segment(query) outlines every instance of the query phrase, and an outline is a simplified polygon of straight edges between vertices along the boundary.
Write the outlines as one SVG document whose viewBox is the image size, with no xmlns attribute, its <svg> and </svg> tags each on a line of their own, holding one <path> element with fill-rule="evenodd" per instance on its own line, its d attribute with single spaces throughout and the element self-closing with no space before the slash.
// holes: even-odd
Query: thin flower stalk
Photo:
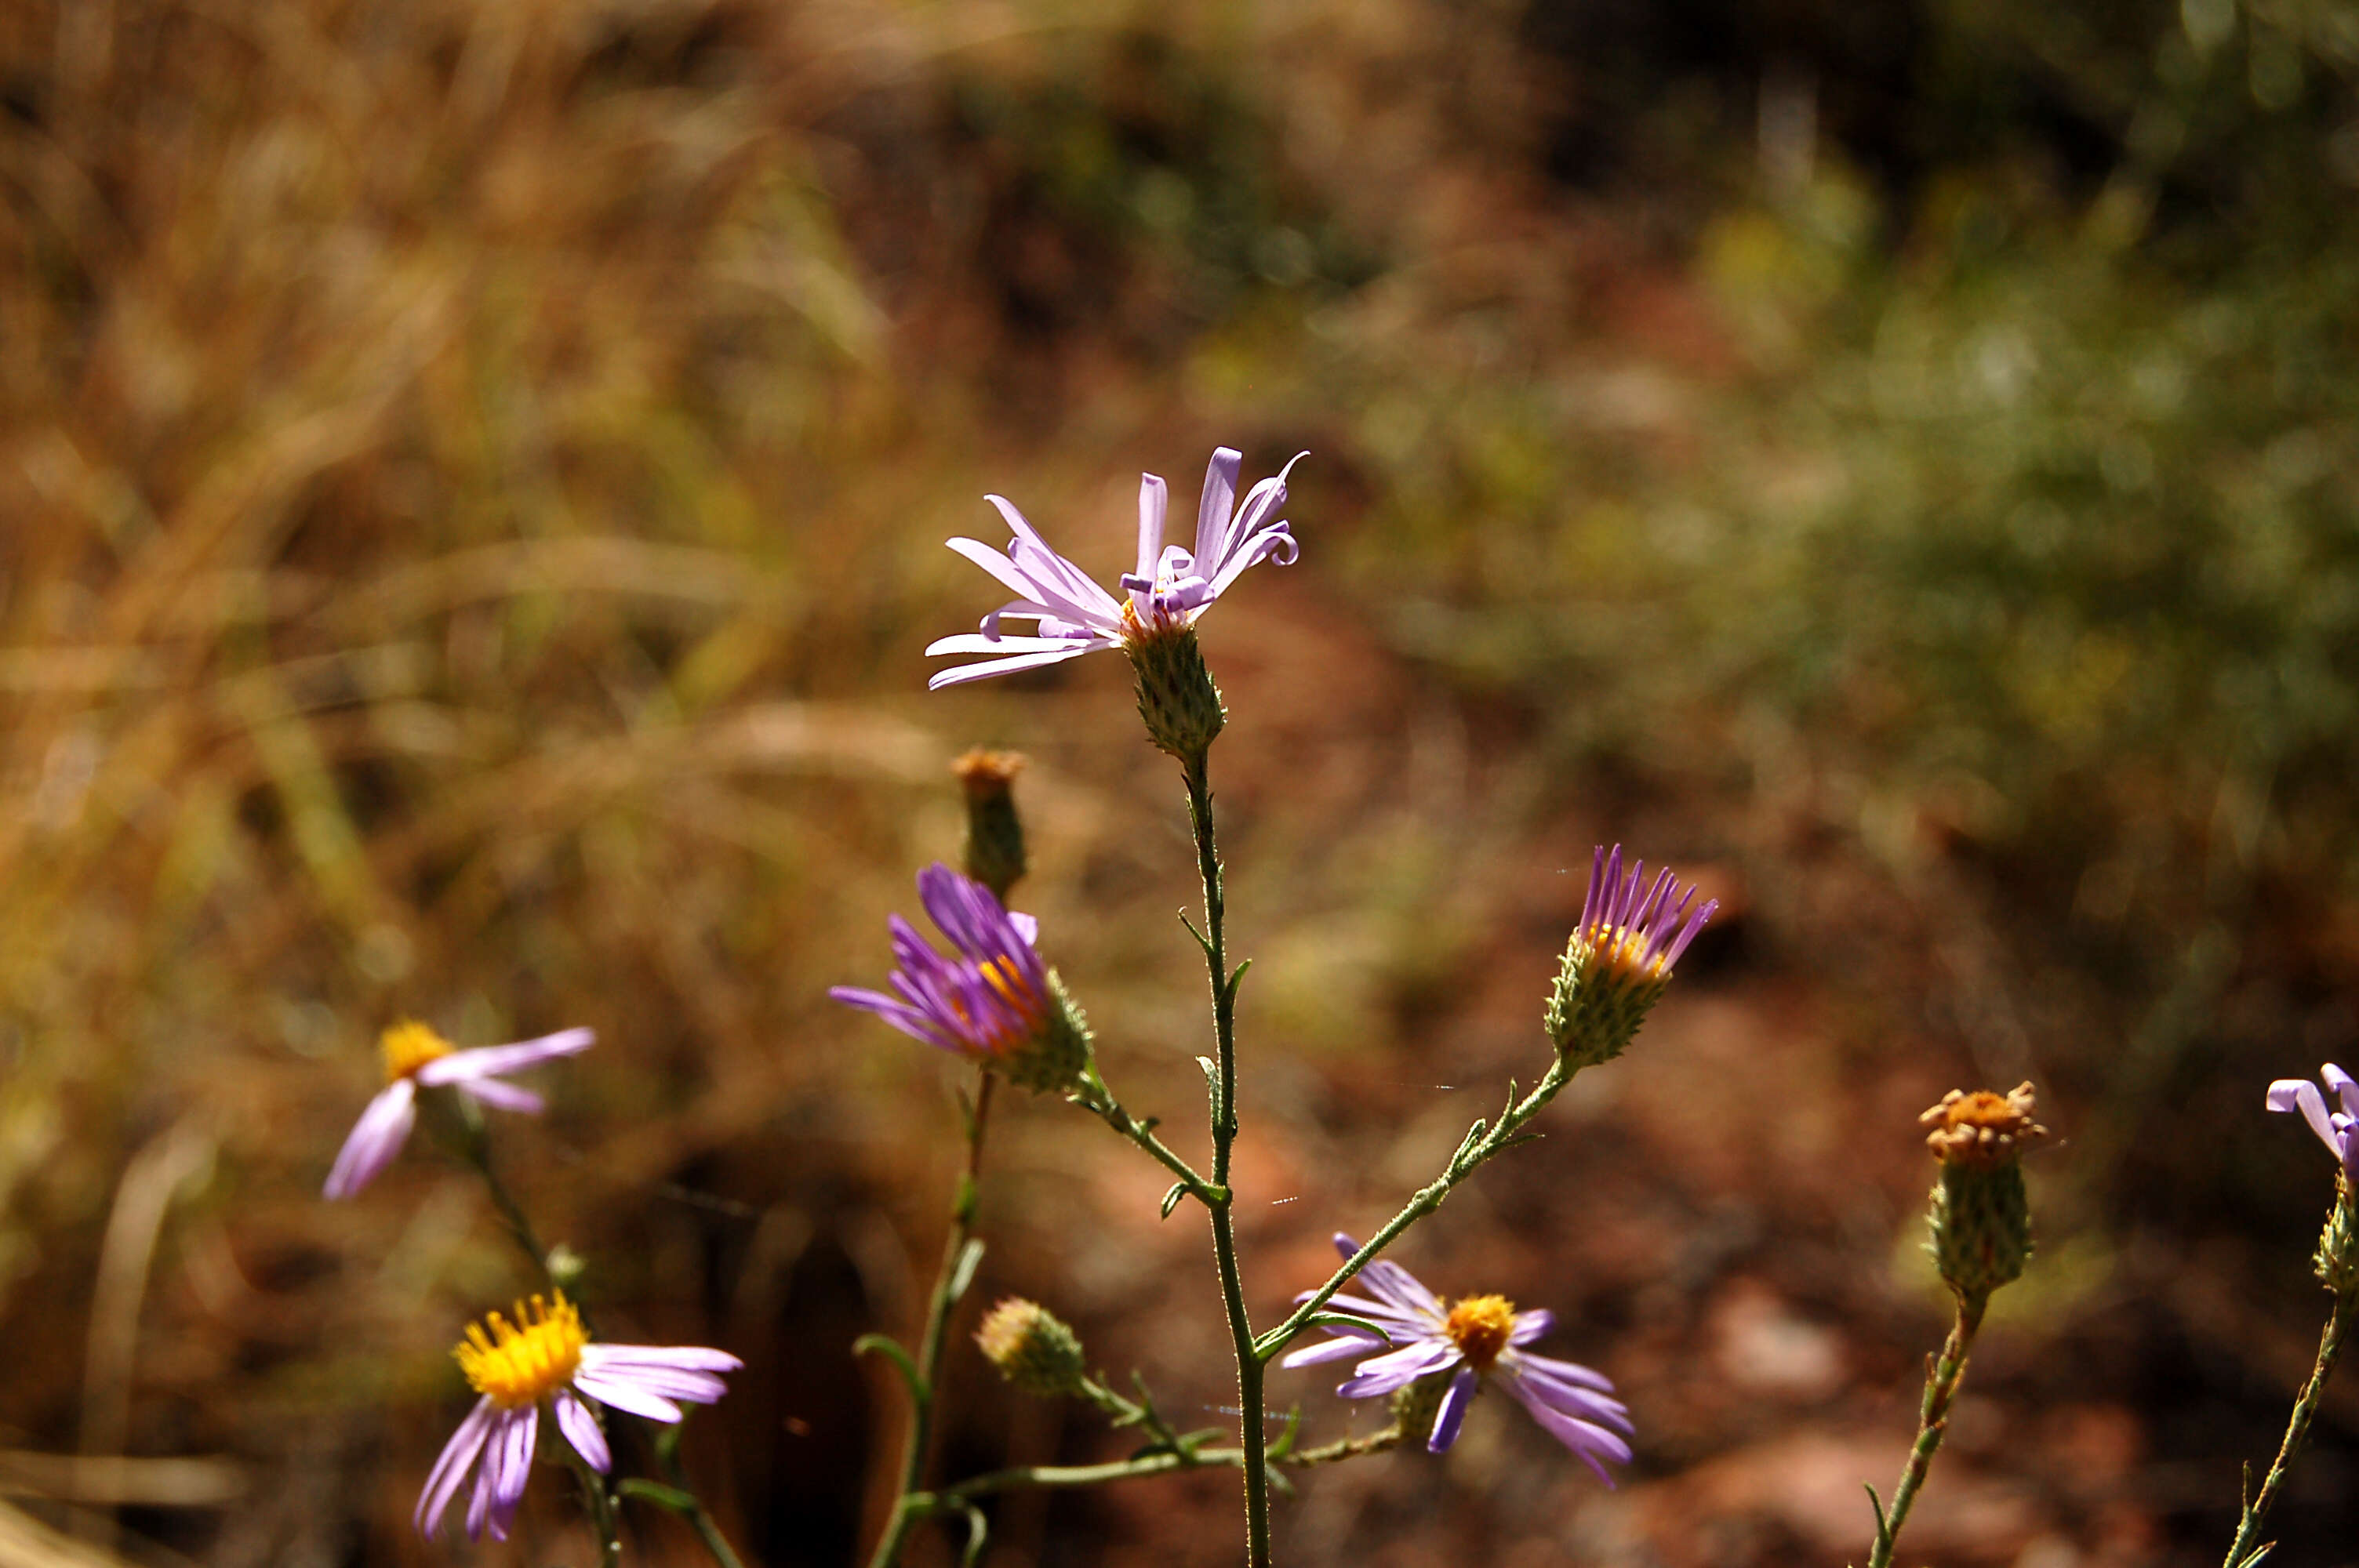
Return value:
<svg viewBox="0 0 2359 1568">
<path fill-rule="evenodd" d="M 1875 1536 L 1871 1551 L 1870 1568 L 1889 1568 L 1898 1535 L 1925 1481 L 1946 1431 L 1946 1422 L 1964 1374 L 1973 1341 L 1981 1325 L 1987 1303 L 1987 1296 L 1958 1299 L 1956 1318 L 1930 1377 L 1920 1407 L 1920 1428 L 1888 1509 L 1878 1508 Z"/>
<path fill-rule="evenodd" d="M 966 1116 L 966 1157 L 952 1204 L 950 1228 L 929 1299 L 914 1375 L 907 1378 L 912 1410 L 904 1444 L 899 1487 L 892 1515 L 869 1561 L 872 1568 L 890 1568 L 898 1562 L 911 1528 L 932 1510 L 918 1502 L 931 1441 L 933 1413 L 951 1316 L 972 1277 L 981 1245 L 973 1234 L 980 1193 L 981 1161 L 995 1078 L 987 1070 L 978 1073 L 976 1096 Z"/>
<path fill-rule="evenodd" d="M 1246 1509 L 1249 1568 L 1269 1568 L 1271 1558 L 1266 1434 L 1262 1415 L 1266 1357 L 1258 1354 L 1245 1298 L 1235 1241 L 1230 1176 L 1231 1157 L 1238 1130 L 1234 1002 L 1243 969 L 1231 973 L 1225 960 L 1223 872 L 1219 860 L 1206 754 L 1201 751 L 1182 764 L 1205 901 L 1205 925 L 1199 936 L 1212 985 L 1216 1053 L 1211 1113 L 1213 1151 L 1210 1184 L 1220 1195 L 1208 1205 L 1223 1298 L 1237 1367 L 1239 1422 Z"/>
<path fill-rule="evenodd" d="M 2341 1354 L 2359 1303 L 2359 1289 L 2338 1292 L 2324 1327 L 2313 1367 L 2294 1404 L 2280 1446 L 2257 1493 L 2252 1493 L 2241 1510 L 2238 1527 L 2224 1561 L 2225 1568 L 2254 1568 L 2269 1548 L 2261 1539 L 2267 1519 L 2291 1469 L 2306 1444 L 2329 1378 Z"/>
</svg>

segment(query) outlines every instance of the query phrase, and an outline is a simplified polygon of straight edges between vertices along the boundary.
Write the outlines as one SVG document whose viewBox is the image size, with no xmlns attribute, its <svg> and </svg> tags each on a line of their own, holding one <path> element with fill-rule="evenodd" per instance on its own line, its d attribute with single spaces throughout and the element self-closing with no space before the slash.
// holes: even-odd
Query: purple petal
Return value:
<svg viewBox="0 0 2359 1568">
<path fill-rule="evenodd" d="M 1332 1236 L 1331 1242 L 1347 1263 L 1360 1249 L 1360 1244 L 1347 1233 L 1338 1231 Z"/>
<path fill-rule="evenodd" d="M 1021 598 L 1055 611 L 1060 618 L 1111 634 L 1120 630 L 1120 606 L 1111 596 L 1049 547 L 1025 524 L 1018 532 L 1020 561 L 1015 552 L 1004 553 L 980 542 L 961 537 L 947 541 L 949 548 L 984 569 Z M 1001 498 L 989 497 L 1014 526 L 1022 520 Z"/>
<path fill-rule="evenodd" d="M 560 1390 L 554 1395 L 552 1404 L 560 1430 L 571 1446 L 593 1470 L 603 1475 L 611 1470 L 611 1454 L 604 1436 L 593 1414 L 569 1390 Z"/>
<path fill-rule="evenodd" d="M 386 1167 L 400 1151 L 415 1122 L 415 1084 L 405 1076 L 386 1086 L 367 1104 L 341 1150 L 323 1187 L 323 1195 L 332 1201 L 352 1197 Z"/>
<path fill-rule="evenodd" d="M 683 1419 L 681 1410 L 670 1400 L 641 1390 L 627 1375 L 614 1376 L 594 1372 L 585 1364 L 576 1374 L 572 1385 L 579 1391 L 608 1406 L 665 1423 L 676 1422 Z"/>
<path fill-rule="evenodd" d="M 453 1084 L 511 1072 L 586 1050 L 595 1042 L 594 1030 L 580 1027 L 515 1044 L 458 1051 L 428 1063 L 415 1074 L 419 1083 L 431 1086 Z"/>
<path fill-rule="evenodd" d="M 1452 1380 L 1440 1404 L 1428 1445 L 1430 1452 L 1440 1453 L 1451 1447 L 1457 1438 L 1466 1412 L 1474 1396 L 1479 1380 L 1472 1367 L 1462 1367 Z"/>
<path fill-rule="evenodd" d="M 1395 1306 L 1340 1292 L 1329 1298 L 1328 1304 L 1344 1312 L 1372 1319 L 1386 1328 L 1397 1342 L 1405 1337 L 1424 1337 L 1433 1334 L 1438 1321 L 1428 1314 L 1404 1313 Z M 1294 1298 L 1297 1306 L 1310 1300 L 1317 1292 L 1303 1292 Z"/>
<path fill-rule="evenodd" d="M 1535 1309 L 1516 1314 L 1509 1340 L 1510 1346 L 1521 1347 L 1546 1335 L 1554 1327 L 1554 1314 L 1547 1309 Z"/>
<path fill-rule="evenodd" d="M 1226 546 L 1237 480 L 1241 472 L 1242 454 L 1236 449 L 1219 446 L 1212 455 L 1205 475 L 1194 542 L 1194 554 L 1200 558 L 1218 564 Z"/>
<path fill-rule="evenodd" d="M 504 1448 L 494 1501 L 495 1513 L 504 1526 L 511 1520 L 527 1487 L 539 1423 L 537 1406 L 526 1406 L 515 1411 L 502 1436 Z"/>
<path fill-rule="evenodd" d="M 462 1081 L 454 1086 L 458 1091 L 485 1104 L 507 1111 L 535 1115 L 542 1114 L 546 1108 L 545 1100 L 538 1094 L 497 1079 L 486 1077 L 479 1080 Z"/>
<path fill-rule="evenodd" d="M 743 1369 L 744 1363 L 738 1357 L 720 1349 L 699 1346 L 672 1346 L 601 1343 L 583 1346 L 584 1363 L 602 1368 L 654 1368 L 683 1371 L 728 1372 Z"/>
<path fill-rule="evenodd" d="M 2337 1098 L 2341 1108 L 2345 1117 L 2359 1118 L 2359 1084 L 2335 1064 L 2328 1063 L 2321 1065 L 2321 1076 L 2325 1085 Z"/>
<path fill-rule="evenodd" d="M 929 678 L 928 688 L 932 690 L 1026 670 L 1049 666 L 1101 648 L 1114 645 L 1114 639 L 1108 638 L 1069 645 L 1061 651 L 1029 654 L 938 671 Z"/>
<path fill-rule="evenodd" d="M 1591 1368 L 1566 1360 L 1519 1351 L 1513 1360 L 1518 1371 L 1528 1371 L 1544 1379 L 1552 1380 L 1568 1387 L 1585 1389 L 1610 1395 L 1614 1390 L 1610 1379 Z"/>
<path fill-rule="evenodd" d="M 2317 1086 L 2307 1080 L 2278 1080 L 2272 1083 L 2267 1091 L 2266 1103 L 2269 1110 L 2282 1112 L 2298 1109 L 2321 1141 L 2340 1159 L 2343 1152 L 2329 1118 L 2323 1098 Z"/>
<path fill-rule="evenodd" d="M 425 1482 L 412 1520 L 421 1537 L 430 1537 L 438 1528 L 443 1513 L 476 1460 L 490 1432 L 496 1408 L 488 1395 L 480 1399 L 449 1440 Z"/>
<path fill-rule="evenodd" d="M 1382 1299 L 1393 1303 L 1397 1311 L 1428 1317 L 1438 1324 L 1444 1315 L 1440 1299 L 1400 1265 L 1385 1260 L 1370 1262 L 1357 1277 Z"/>
<path fill-rule="evenodd" d="M 1538 1375 L 1519 1362 L 1502 1361 L 1500 1373 L 1516 1397 L 1528 1407 L 1545 1406 L 1569 1415 L 1626 1433 L 1633 1430 L 1626 1405 L 1607 1396 Z"/>
<path fill-rule="evenodd" d="M 1361 1337 L 1346 1336 L 1291 1352 L 1281 1360 L 1280 1367 L 1289 1368 L 1313 1365 L 1365 1355 L 1370 1345 L 1379 1343 L 1371 1336 Z"/>
<path fill-rule="evenodd" d="M 1508 1388 L 1538 1424 L 1589 1465 L 1609 1487 L 1616 1484 L 1601 1461 L 1608 1459 L 1617 1463 L 1628 1463 L 1633 1454 L 1629 1444 L 1622 1436 L 1601 1426 L 1550 1406 L 1511 1379 Z"/>
<path fill-rule="evenodd" d="M 1159 476 L 1143 473 L 1139 499 L 1138 545 L 1136 572 L 1152 582 L 1158 562 L 1163 552 L 1163 541 L 1168 512 L 1168 492 L 1165 482 Z"/>
<path fill-rule="evenodd" d="M 995 638 L 983 633 L 959 633 L 940 638 L 929 643 L 923 652 L 929 655 L 970 654 L 1024 655 L 1068 651 L 1073 643 L 1071 638 L 1006 634 Z"/>
<path fill-rule="evenodd" d="M 1462 1359 L 1458 1348 L 1444 1339 L 1416 1343 L 1362 1363 L 1353 1378 L 1338 1387 L 1339 1397 L 1364 1398 L 1390 1393 Z"/>
</svg>

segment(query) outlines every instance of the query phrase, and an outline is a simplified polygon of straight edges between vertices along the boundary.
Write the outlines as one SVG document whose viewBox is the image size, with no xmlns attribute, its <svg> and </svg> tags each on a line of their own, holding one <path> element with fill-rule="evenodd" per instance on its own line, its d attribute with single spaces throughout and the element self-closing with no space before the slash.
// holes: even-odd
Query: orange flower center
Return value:
<svg viewBox="0 0 2359 1568">
<path fill-rule="evenodd" d="M 380 1042 L 387 1084 L 412 1076 L 429 1063 L 451 1054 L 456 1048 L 428 1025 L 407 1020 L 385 1030 Z"/>
<path fill-rule="evenodd" d="M 1471 1368 L 1479 1373 L 1487 1371 L 1507 1346 L 1513 1332 L 1515 1314 L 1512 1303 L 1504 1296 L 1493 1294 L 1461 1299 L 1451 1307 L 1443 1329 Z"/>
</svg>

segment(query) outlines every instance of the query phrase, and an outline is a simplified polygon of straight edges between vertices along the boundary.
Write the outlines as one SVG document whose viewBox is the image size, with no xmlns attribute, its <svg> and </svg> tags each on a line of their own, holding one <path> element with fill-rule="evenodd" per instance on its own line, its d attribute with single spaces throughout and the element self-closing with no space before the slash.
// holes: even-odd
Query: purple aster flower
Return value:
<svg viewBox="0 0 2359 1568">
<path fill-rule="evenodd" d="M 1695 904 L 1696 888 L 1680 884 L 1667 868 L 1647 882 L 1643 860 L 1625 871 L 1619 845 L 1609 852 L 1601 845 L 1595 852 L 1582 913 L 1563 957 L 1543 1022 L 1561 1054 L 1576 1067 L 1597 1065 L 1619 1055 L 1669 984 L 1672 968 L 1717 909 L 1717 900 Z"/>
<path fill-rule="evenodd" d="M 472 1470 L 476 1480 L 464 1521 L 469 1539 L 479 1539 L 487 1527 L 495 1539 L 506 1540 L 527 1483 L 545 1401 L 564 1438 L 590 1466 L 603 1475 L 611 1468 L 611 1451 L 588 1400 L 667 1424 L 683 1419 L 679 1402 L 712 1403 L 727 1390 L 720 1374 L 741 1368 L 739 1358 L 714 1348 L 592 1344 L 577 1311 L 559 1292 L 552 1308 L 538 1297 L 516 1306 L 514 1324 L 494 1312 L 483 1325 L 473 1325 L 453 1354 L 479 1400 L 443 1449 L 421 1492 L 413 1520 L 421 1536 L 431 1536 Z"/>
<path fill-rule="evenodd" d="M 2307 1080 L 2279 1080 L 2272 1083 L 2267 1093 L 2267 1108 L 2273 1112 L 2299 1111 L 2321 1141 L 2334 1154 L 2346 1175 L 2359 1184 L 2359 1137 L 2354 1136 L 2354 1125 L 2359 1125 L 2359 1082 L 2332 1063 L 2321 1065 L 2321 1079 L 2334 1094 L 2341 1108 L 2331 1112 L 2318 1086 Z"/>
<path fill-rule="evenodd" d="M 1398 1264 L 1376 1260 L 1359 1271 L 1371 1295 L 1338 1294 L 1331 1299 L 1338 1308 L 1377 1324 L 1390 1338 L 1390 1348 L 1363 1360 L 1337 1392 L 1347 1399 L 1394 1395 L 1424 1379 L 1449 1377 L 1427 1444 L 1430 1452 L 1443 1452 L 1455 1441 L 1469 1405 L 1484 1378 L 1496 1378 L 1538 1423 L 1611 1486 L 1614 1482 L 1601 1461 L 1629 1462 L 1633 1453 L 1625 1438 L 1635 1431 L 1608 1379 L 1586 1366 L 1536 1355 L 1524 1348 L 1550 1330 L 1554 1314 L 1543 1309 L 1519 1313 L 1498 1294 L 1467 1297 L 1447 1304 Z M 1377 1341 L 1369 1336 L 1337 1330 L 1338 1336 L 1288 1355 L 1281 1364 L 1289 1368 L 1365 1356 Z M 1338 1232 L 1333 1243 L 1347 1260 L 1360 1250 L 1355 1239 Z"/>
<path fill-rule="evenodd" d="M 1163 479 L 1142 474 L 1136 570 L 1119 579 L 1122 598 L 1108 592 L 1049 545 L 1010 502 L 996 494 L 986 497 L 1008 524 L 1013 535 L 1006 553 L 964 536 L 948 540 L 950 548 L 977 564 L 1019 597 L 983 618 L 980 633 L 947 636 L 928 646 L 928 654 L 986 654 L 992 657 L 935 673 L 929 689 L 1061 662 L 1086 653 L 1188 627 L 1248 568 L 1267 557 L 1289 565 L 1299 552 L 1287 522 L 1275 516 L 1287 499 L 1287 469 L 1254 486 L 1240 508 L 1234 505 L 1242 459 L 1237 449 L 1219 448 L 1208 465 L 1193 551 L 1163 544 L 1169 502 Z M 1031 620 L 1035 635 L 1003 635 L 1001 619 Z"/>
<path fill-rule="evenodd" d="M 381 1038 L 386 1084 L 364 1110 L 339 1153 L 324 1186 L 324 1195 L 332 1200 L 352 1197 L 386 1167 L 400 1151 L 415 1122 L 417 1088 L 449 1086 L 482 1104 L 536 1115 L 545 1108 L 540 1096 L 502 1081 L 500 1076 L 589 1048 L 595 1037 L 592 1029 L 577 1028 L 519 1043 L 461 1050 L 424 1024 L 408 1021 L 386 1029 Z"/>
<path fill-rule="evenodd" d="M 1007 911 L 987 887 L 938 861 L 917 877 L 920 903 L 952 946 L 952 955 L 943 956 L 898 914 L 887 917 L 897 964 L 887 980 L 896 995 L 851 986 L 832 988 L 831 998 L 870 1012 L 915 1038 L 1006 1075 L 1012 1081 L 1038 1089 L 1070 1087 L 1088 1058 L 1087 1033 L 1037 950 L 1038 921 L 1027 914 Z"/>
</svg>

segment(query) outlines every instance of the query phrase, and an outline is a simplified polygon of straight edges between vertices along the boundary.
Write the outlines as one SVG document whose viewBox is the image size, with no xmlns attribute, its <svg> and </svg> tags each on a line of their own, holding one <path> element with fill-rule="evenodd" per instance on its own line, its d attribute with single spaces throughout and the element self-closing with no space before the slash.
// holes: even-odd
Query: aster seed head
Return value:
<svg viewBox="0 0 2359 1568">
<path fill-rule="evenodd" d="M 965 871 L 1005 903 L 1009 891 L 1027 870 L 1027 845 L 1022 823 L 1012 796 L 1012 782 L 1028 762 L 1022 753 L 975 749 L 968 751 L 951 764 L 963 790 L 967 814 L 967 835 L 964 853 Z"/>
<path fill-rule="evenodd" d="M 2020 1277 L 2035 1248 L 2020 1163 L 2022 1151 L 2048 1130 L 2035 1121 L 2036 1105 L 2031 1085 L 2027 1081 L 2004 1095 L 1985 1090 L 1969 1094 L 1954 1090 L 1920 1117 L 1920 1123 L 1934 1128 L 1926 1141 L 1940 1163 L 1940 1177 L 1930 1195 L 1929 1249 L 1943 1280 L 1962 1301 L 1976 1302 Z"/>
<path fill-rule="evenodd" d="M 1201 760 L 1224 726 L 1226 708 L 1204 661 L 1195 631 L 1183 622 L 1145 623 L 1127 600 L 1123 607 L 1124 647 L 1134 667 L 1138 709 L 1155 746 L 1185 764 Z"/>
<path fill-rule="evenodd" d="M 1087 1372 L 1082 1344 L 1073 1330 L 1038 1303 L 1017 1296 L 1001 1300 L 984 1318 L 974 1337 L 984 1356 L 1009 1383 L 1024 1391 L 1045 1397 L 1073 1395 L 1082 1390 Z"/>
</svg>

